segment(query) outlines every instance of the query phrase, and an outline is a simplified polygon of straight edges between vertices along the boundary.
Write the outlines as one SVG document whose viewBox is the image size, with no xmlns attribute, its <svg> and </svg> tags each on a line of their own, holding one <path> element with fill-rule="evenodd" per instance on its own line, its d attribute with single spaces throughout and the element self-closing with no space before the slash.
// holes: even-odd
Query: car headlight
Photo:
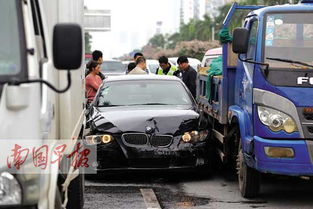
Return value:
<svg viewBox="0 0 313 209">
<path fill-rule="evenodd" d="M 22 202 L 22 190 L 16 178 L 11 174 L 7 172 L 4 172 L 0 174 L 0 205 L 12 205 L 21 204 Z"/>
<path fill-rule="evenodd" d="M 208 130 L 204 130 L 202 131 L 197 131 L 185 132 L 182 136 L 182 138 L 181 138 L 183 142 L 187 143 L 192 142 L 204 141 L 206 138 L 208 134 Z"/>
<path fill-rule="evenodd" d="M 263 124 L 267 126 L 273 131 L 277 132 L 283 130 L 288 133 L 290 133 L 298 131 L 297 126 L 293 118 L 290 116 L 284 113 L 274 109 L 266 107 L 260 106 L 258 106 L 258 115 L 260 120 Z"/>
<path fill-rule="evenodd" d="M 107 144 L 114 140 L 113 136 L 108 134 L 103 134 L 105 135 L 94 135 L 86 136 L 85 139 L 86 144 L 90 145 L 94 145 L 102 143 L 105 144 Z"/>
</svg>

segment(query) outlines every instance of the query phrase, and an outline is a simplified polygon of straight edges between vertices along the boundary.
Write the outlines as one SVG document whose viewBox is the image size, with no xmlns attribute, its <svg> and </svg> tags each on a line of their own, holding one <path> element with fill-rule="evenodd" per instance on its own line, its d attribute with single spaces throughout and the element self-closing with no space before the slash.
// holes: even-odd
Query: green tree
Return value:
<svg viewBox="0 0 313 209">
<path fill-rule="evenodd" d="M 90 54 L 92 53 L 91 50 L 92 37 L 87 31 L 85 34 L 85 53 Z"/>
<path fill-rule="evenodd" d="M 164 48 L 165 44 L 165 37 L 161 34 L 157 34 L 155 35 L 149 40 L 148 44 L 153 45 L 151 46 L 157 47 Z"/>
<path fill-rule="evenodd" d="M 179 33 L 175 33 L 171 35 L 170 35 L 167 40 L 167 48 L 170 49 L 174 49 L 177 44 L 180 40 L 180 35 Z"/>
</svg>

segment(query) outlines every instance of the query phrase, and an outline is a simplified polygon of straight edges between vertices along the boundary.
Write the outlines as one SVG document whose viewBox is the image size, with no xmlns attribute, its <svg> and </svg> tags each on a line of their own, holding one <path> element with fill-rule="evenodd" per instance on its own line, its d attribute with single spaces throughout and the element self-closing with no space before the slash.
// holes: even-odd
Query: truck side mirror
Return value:
<svg viewBox="0 0 313 209">
<path fill-rule="evenodd" d="M 235 28 L 233 32 L 233 42 L 232 49 L 234 53 L 239 54 L 243 54 L 247 53 L 248 49 L 249 33 L 248 29 L 244 28 Z"/>
<path fill-rule="evenodd" d="M 66 70 L 79 69 L 81 65 L 82 61 L 82 31 L 81 27 L 77 24 L 58 24 L 54 26 L 53 37 L 53 54 L 54 64 L 55 68 L 62 70 Z"/>
</svg>

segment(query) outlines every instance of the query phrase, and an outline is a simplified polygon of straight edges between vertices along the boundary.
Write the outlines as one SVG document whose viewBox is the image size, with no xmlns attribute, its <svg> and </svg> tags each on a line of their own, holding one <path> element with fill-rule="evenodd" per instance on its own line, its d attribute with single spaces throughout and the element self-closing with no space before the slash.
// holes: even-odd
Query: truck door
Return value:
<svg viewBox="0 0 313 209">
<path fill-rule="evenodd" d="M 51 68 L 52 63 L 51 62 L 51 57 L 48 57 L 49 55 L 47 51 L 48 38 L 45 36 L 45 32 L 42 22 L 43 24 L 40 7 L 38 0 L 31 0 L 31 7 L 33 23 L 33 27 L 35 38 L 35 54 L 38 61 L 38 68 L 39 74 L 39 78 L 50 82 L 51 83 L 56 84 L 56 80 L 55 82 L 54 78 L 58 77 L 54 74 L 58 73 Z M 55 106 L 56 98 L 55 93 L 49 90 L 48 90 L 47 86 L 40 83 L 41 115 L 41 130 L 43 138 L 57 138 L 56 126 L 54 118 L 56 104 Z"/>
<path fill-rule="evenodd" d="M 244 70 L 242 71 L 242 75 L 237 75 L 242 77 L 241 78 L 237 80 L 238 84 L 240 88 L 239 95 L 239 102 L 244 110 L 248 112 L 249 116 L 252 117 L 252 106 L 253 98 L 252 100 L 253 90 L 252 92 L 253 86 L 253 78 L 254 70 L 257 65 L 252 63 L 248 63 L 244 62 L 243 65 Z M 257 33 L 258 35 L 258 22 L 257 18 L 253 17 L 246 21 L 246 28 L 247 26 L 250 32 L 249 37 L 248 51 L 247 54 L 243 55 L 247 59 L 253 61 L 257 60 L 256 59 L 257 45 L 258 38 Z"/>
</svg>

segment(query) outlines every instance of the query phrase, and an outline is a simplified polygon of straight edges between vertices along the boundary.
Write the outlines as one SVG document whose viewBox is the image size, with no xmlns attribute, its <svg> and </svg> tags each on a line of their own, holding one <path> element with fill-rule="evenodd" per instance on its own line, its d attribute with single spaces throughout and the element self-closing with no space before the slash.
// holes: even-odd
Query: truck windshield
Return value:
<svg viewBox="0 0 313 209">
<path fill-rule="evenodd" d="M 266 16 L 265 35 L 265 49 L 264 54 L 265 62 L 269 63 L 271 68 L 313 69 L 312 67 L 313 63 L 313 13 L 280 13 L 278 14 L 269 14 Z"/>
<path fill-rule="evenodd" d="M 0 76 L 7 75 L 14 75 L 19 73 L 21 69 L 20 48 L 20 42 L 18 25 L 17 8 L 16 1 L 12 0 L 0 0 L 0 25 L 1 29 L 0 36 Z"/>
</svg>

